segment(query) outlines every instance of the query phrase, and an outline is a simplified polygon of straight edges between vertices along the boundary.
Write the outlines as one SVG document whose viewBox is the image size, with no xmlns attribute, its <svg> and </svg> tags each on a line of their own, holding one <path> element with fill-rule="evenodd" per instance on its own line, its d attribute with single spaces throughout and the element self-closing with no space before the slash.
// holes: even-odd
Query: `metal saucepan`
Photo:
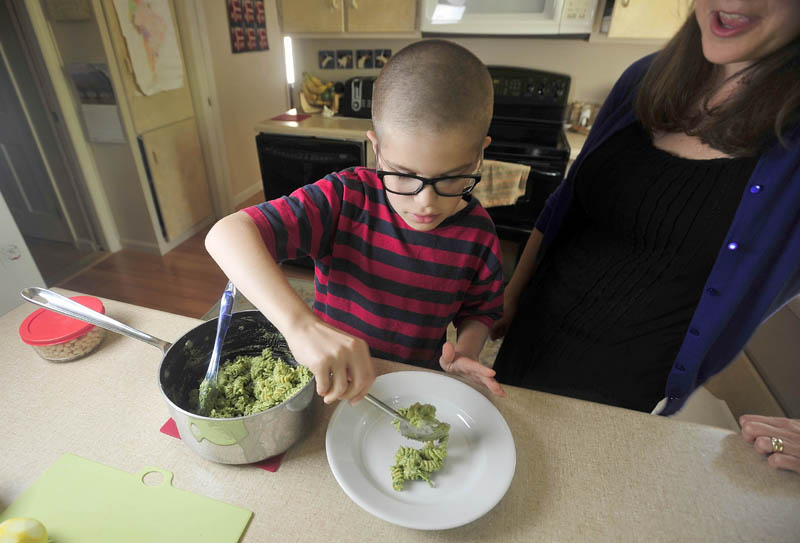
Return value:
<svg viewBox="0 0 800 543">
<path fill-rule="evenodd" d="M 224 419 L 204 417 L 191 412 L 188 403 L 189 391 L 197 388 L 205 373 L 215 337 L 217 319 L 210 320 L 192 329 L 172 344 L 128 326 L 49 290 L 32 287 L 21 290 L 21 296 L 28 301 L 45 308 L 145 342 L 159 348 L 164 353 L 159 370 L 160 389 L 178 429 L 183 442 L 199 455 L 211 461 L 227 464 L 244 464 L 260 461 L 285 451 L 309 431 L 313 410 L 309 408 L 315 396 L 315 382 L 313 378 L 297 394 L 280 404 L 265 411 L 241 417 Z M 296 365 L 285 340 L 276 328 L 258 311 L 242 311 L 234 314 L 223 347 L 223 360 L 240 355 L 259 355 L 266 346 L 289 364 Z"/>
</svg>

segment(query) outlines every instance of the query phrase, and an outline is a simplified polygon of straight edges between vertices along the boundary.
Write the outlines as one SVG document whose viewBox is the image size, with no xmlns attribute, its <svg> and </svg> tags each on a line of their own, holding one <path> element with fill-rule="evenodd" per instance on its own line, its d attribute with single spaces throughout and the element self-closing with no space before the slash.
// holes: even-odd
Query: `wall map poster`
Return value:
<svg viewBox="0 0 800 543">
<path fill-rule="evenodd" d="M 264 51 L 269 50 L 266 27 L 265 0 L 226 0 L 231 42 L 232 52 L 239 53 L 253 51 Z"/>
<path fill-rule="evenodd" d="M 177 38 L 168 0 L 114 0 L 114 5 L 122 33 L 125 39 L 137 86 L 144 95 L 150 95 L 160 92 L 183 87 L 183 66 L 177 43 Z"/>
</svg>

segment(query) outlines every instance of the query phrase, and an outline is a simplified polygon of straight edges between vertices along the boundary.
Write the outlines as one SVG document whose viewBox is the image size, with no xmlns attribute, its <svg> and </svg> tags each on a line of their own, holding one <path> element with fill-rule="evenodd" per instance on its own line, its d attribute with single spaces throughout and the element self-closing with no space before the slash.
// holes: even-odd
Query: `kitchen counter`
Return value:
<svg viewBox="0 0 800 543">
<path fill-rule="evenodd" d="M 269 119 L 258 122 L 255 126 L 255 131 L 267 133 L 288 135 L 322 137 L 360 141 L 366 141 L 366 131 L 372 129 L 372 123 L 370 119 L 365 119 L 335 116 L 330 118 L 324 117 L 320 114 L 314 114 L 301 121 L 278 121 Z M 574 160 L 580 151 L 587 135 L 565 130 L 565 134 L 571 149 L 569 160 Z M 374 154 L 369 146 L 368 151 L 368 161 L 374 161 Z"/>
<path fill-rule="evenodd" d="M 566 136 L 568 142 L 570 146 L 570 155 L 569 159 L 570 163 L 578 156 L 587 137 L 587 135 L 571 131 L 572 130 L 565 130 L 564 132 Z"/>
<path fill-rule="evenodd" d="M 372 123 L 370 119 L 337 116 L 331 117 L 325 117 L 318 112 L 300 121 L 280 121 L 269 119 L 258 122 L 255 126 L 255 131 L 259 132 L 303 136 L 331 137 L 341 139 L 366 140 L 366 132 L 372 129 Z M 291 110 L 285 114 L 292 114 Z"/>
<path fill-rule="evenodd" d="M 737 433 L 507 386 L 508 398 L 492 400 L 509 424 L 516 443 L 517 468 L 510 490 L 494 509 L 469 525 L 441 532 L 420 532 L 392 525 L 363 511 L 340 489 L 328 466 L 324 446 L 327 423 L 334 409 L 315 399 L 315 431 L 288 451 L 278 472 L 272 473 L 248 466 L 225 466 L 201 459 L 181 442 L 158 432 L 170 414 L 157 386 L 161 351 L 147 344 L 108 332 L 101 346 L 86 358 L 63 364 L 44 361 L 17 337 L 19 324 L 36 307 L 26 303 L 1 317 L 0 396 L 4 417 L 0 453 L 0 510 L 9 504 L 63 453 L 69 452 L 133 474 L 148 465 L 174 472 L 173 486 L 249 509 L 255 513 L 242 541 L 508 541 L 790 541 L 800 535 L 800 475 L 774 469 Z M 109 316 L 171 342 L 202 321 L 103 299 Z M 377 360 L 379 374 L 412 367 Z"/>
</svg>

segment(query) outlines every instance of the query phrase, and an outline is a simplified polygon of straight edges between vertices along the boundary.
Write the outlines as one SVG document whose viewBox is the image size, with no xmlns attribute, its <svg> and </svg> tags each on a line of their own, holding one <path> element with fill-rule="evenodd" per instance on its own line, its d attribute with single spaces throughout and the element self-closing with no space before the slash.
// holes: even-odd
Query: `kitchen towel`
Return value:
<svg viewBox="0 0 800 543">
<path fill-rule="evenodd" d="M 519 197 L 525 194 L 527 181 L 530 170 L 530 165 L 491 160 L 483 160 L 481 180 L 476 186 L 472 193 L 481 203 L 485 208 L 492 207 L 514 205 Z"/>
<path fill-rule="evenodd" d="M 285 454 L 286 453 L 282 453 L 266 459 L 262 461 L 251 464 L 249 465 L 271 472 L 276 472 L 280 465 Z M 165 434 L 176 438 L 181 439 L 174 419 L 170 418 L 161 427 L 160 431 Z"/>
</svg>

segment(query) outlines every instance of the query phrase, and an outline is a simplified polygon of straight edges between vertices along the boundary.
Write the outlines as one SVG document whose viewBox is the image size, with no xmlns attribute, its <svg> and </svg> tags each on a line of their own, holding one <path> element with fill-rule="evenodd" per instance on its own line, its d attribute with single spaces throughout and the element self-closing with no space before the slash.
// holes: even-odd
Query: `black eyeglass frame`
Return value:
<svg viewBox="0 0 800 543">
<path fill-rule="evenodd" d="M 427 184 L 432 186 L 437 195 L 445 197 L 460 197 L 470 193 L 480 181 L 482 177 L 482 173 L 444 176 L 432 178 L 428 178 L 421 176 L 412 174 L 381 170 L 375 169 L 376 174 L 381 181 L 386 191 L 398 195 L 407 195 L 409 196 L 419 194 Z M 422 182 L 422 183 L 415 192 L 399 192 L 389 189 L 384 181 L 386 175 L 416 179 Z M 469 188 L 457 194 L 444 194 L 439 191 L 436 185 L 437 182 L 450 180 L 452 179 L 471 179 L 475 181 Z"/>
<path fill-rule="evenodd" d="M 380 180 L 385 190 L 393 194 L 408 196 L 412 196 L 420 193 L 427 185 L 431 185 L 437 195 L 444 197 L 460 197 L 469 194 L 481 180 L 482 176 L 480 172 L 473 174 L 466 174 L 442 176 L 441 177 L 429 178 L 413 174 L 389 171 L 378 169 L 374 170 Z M 423 182 L 415 192 L 399 192 L 389 189 L 384 181 L 386 175 L 410 178 Z M 442 194 L 436 187 L 436 182 L 454 179 L 466 179 L 474 179 L 472 186 L 458 194 Z M 483 162 L 483 156 L 479 161 L 479 169 Z"/>
</svg>

